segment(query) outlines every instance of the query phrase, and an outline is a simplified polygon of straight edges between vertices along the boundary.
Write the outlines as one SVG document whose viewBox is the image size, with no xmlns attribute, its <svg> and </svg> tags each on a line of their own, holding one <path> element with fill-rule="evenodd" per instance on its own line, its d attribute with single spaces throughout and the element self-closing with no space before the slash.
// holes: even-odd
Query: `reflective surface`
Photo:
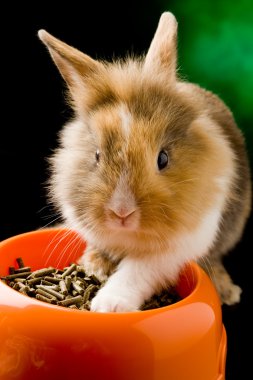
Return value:
<svg viewBox="0 0 253 380">
<path fill-rule="evenodd" d="M 178 292 L 184 299 L 172 305 L 154 310 L 129 313 L 98 313 L 75 310 L 47 304 L 19 293 L 0 281 L 0 380 L 19 379 L 76 379 L 147 380 L 220 380 L 224 379 L 226 352 L 226 334 L 221 317 L 221 310 L 216 292 L 208 277 L 196 264 L 191 263 L 182 274 L 178 286 Z M 28 233 L 11 238 L 0 243 L 0 275 L 7 275 L 9 266 L 14 265 L 17 257 L 22 256 L 25 264 L 31 266 L 33 270 L 52 265 L 61 268 L 78 258 L 85 248 L 85 244 L 73 231 L 49 229 Z"/>
</svg>

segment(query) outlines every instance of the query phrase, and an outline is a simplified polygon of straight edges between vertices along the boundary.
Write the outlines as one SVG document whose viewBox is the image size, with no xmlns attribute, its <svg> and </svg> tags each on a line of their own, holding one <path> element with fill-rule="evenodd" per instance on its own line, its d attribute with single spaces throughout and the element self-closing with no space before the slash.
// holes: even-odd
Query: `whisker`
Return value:
<svg viewBox="0 0 253 380">
<path fill-rule="evenodd" d="M 62 231 L 63 230 L 59 230 L 54 236 L 51 240 L 47 246 L 44 251 L 43 256 L 45 256 L 48 252 L 50 249 L 50 253 L 48 256 L 46 261 L 46 265 L 50 260 L 54 252 L 60 243 L 65 239 L 66 239 L 71 232 L 71 230 L 64 232 L 64 233 L 61 237 Z M 53 247 L 52 249 L 49 247 Z M 58 238 L 58 242 L 57 240 Z"/>
<path fill-rule="evenodd" d="M 179 184 L 190 182 L 192 182 L 200 179 L 198 178 L 200 177 L 196 177 L 194 178 L 190 178 L 183 180 L 175 182 L 170 183 L 170 184 L 169 188 L 172 189 L 173 189 L 173 187 L 178 185 Z"/>
<path fill-rule="evenodd" d="M 61 216 L 58 216 L 46 224 L 39 228 L 39 230 L 44 229 L 49 226 L 56 222 L 56 221 L 61 220 Z"/>
<path fill-rule="evenodd" d="M 199 259 L 200 263 L 200 264 L 203 268 L 210 278 L 210 279 L 215 280 L 215 271 L 213 269 L 210 258 L 208 256 L 204 256 Z"/>
<path fill-rule="evenodd" d="M 77 247 L 80 246 L 80 242 L 77 236 L 73 236 L 68 242 L 68 244 L 66 244 L 64 248 L 61 252 L 61 253 L 58 257 L 57 265 L 58 267 L 60 263 L 67 252 L 69 252 L 68 258 L 72 257 L 73 256 L 73 252 L 75 252 L 76 245 L 73 244 L 76 242 L 78 242 Z M 70 248 L 71 246 L 71 250 Z"/>
<path fill-rule="evenodd" d="M 190 274 L 188 270 L 186 278 L 187 282 L 189 288 L 191 284 L 195 282 L 195 276 L 192 266 L 190 266 Z M 185 265 L 189 265 L 190 263 L 190 261 L 189 261 L 185 263 Z"/>
</svg>

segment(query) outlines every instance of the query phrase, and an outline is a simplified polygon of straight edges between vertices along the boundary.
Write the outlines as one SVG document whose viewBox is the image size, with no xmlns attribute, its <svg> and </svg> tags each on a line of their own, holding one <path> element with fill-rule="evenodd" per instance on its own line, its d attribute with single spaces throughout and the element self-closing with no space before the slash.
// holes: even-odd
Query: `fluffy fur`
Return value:
<svg viewBox="0 0 253 380">
<path fill-rule="evenodd" d="M 223 302 L 230 304 L 239 302 L 241 289 L 234 284 L 222 264 L 222 256 L 233 248 L 241 237 L 250 209 L 251 192 L 249 167 L 242 134 L 236 125 L 230 110 L 215 95 L 193 84 L 187 83 L 176 77 L 176 45 L 177 23 L 172 13 L 164 12 L 161 17 L 155 36 L 145 57 L 131 58 L 110 63 L 97 61 L 41 30 L 38 35 L 46 45 L 68 86 L 72 106 L 75 111 L 75 118 L 64 127 L 60 135 L 60 143 L 51 160 L 52 173 L 50 181 L 50 196 L 70 227 L 79 231 L 88 242 L 88 248 L 80 261 L 85 265 L 88 272 L 93 272 L 101 278 L 109 278 L 92 302 L 91 310 L 105 312 L 138 310 L 144 301 L 160 288 L 175 283 L 183 266 L 193 259 L 208 262 L 213 272 L 213 279 Z M 158 168 L 158 158 L 161 151 L 169 158 L 164 168 Z"/>
</svg>

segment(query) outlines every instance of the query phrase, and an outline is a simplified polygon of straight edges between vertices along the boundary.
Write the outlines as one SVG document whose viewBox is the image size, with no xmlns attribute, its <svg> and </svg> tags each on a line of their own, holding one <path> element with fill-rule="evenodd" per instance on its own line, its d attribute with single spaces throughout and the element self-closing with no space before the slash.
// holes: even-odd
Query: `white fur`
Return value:
<svg viewBox="0 0 253 380">
<path fill-rule="evenodd" d="M 105 212 L 112 211 L 114 215 L 114 217 L 107 216 L 107 225 L 110 229 L 114 229 L 120 227 L 128 228 L 132 230 L 136 230 L 139 225 L 139 212 L 136 204 L 135 197 L 128 184 L 128 177 L 126 173 L 123 173 L 119 178 L 118 182 L 114 191 L 108 203 L 105 207 L 106 208 Z"/>
<path fill-rule="evenodd" d="M 124 134 L 124 136 L 127 140 L 129 137 L 131 129 L 130 127 L 132 119 L 132 116 L 124 104 L 122 104 L 119 109 L 119 114 L 122 122 L 120 126 Z"/>
<path fill-rule="evenodd" d="M 115 312 L 137 310 L 141 307 L 145 300 L 149 299 L 153 294 L 163 286 L 175 283 L 178 275 L 183 265 L 190 260 L 193 260 L 206 254 L 213 243 L 217 232 L 220 215 L 220 209 L 213 209 L 206 215 L 198 229 L 192 233 L 188 232 L 183 235 L 173 242 L 167 240 L 170 247 L 170 251 L 162 253 L 148 252 L 144 258 L 135 258 L 128 256 L 122 260 L 116 272 L 110 276 L 105 286 L 101 289 L 93 300 L 91 306 L 91 310 L 102 312 Z"/>
</svg>

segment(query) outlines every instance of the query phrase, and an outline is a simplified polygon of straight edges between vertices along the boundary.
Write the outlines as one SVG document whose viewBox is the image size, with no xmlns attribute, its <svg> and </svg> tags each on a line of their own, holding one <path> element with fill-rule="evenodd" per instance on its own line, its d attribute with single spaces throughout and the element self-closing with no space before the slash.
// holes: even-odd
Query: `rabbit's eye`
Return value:
<svg viewBox="0 0 253 380">
<path fill-rule="evenodd" d="M 96 162 L 99 163 L 100 157 L 100 152 L 97 148 L 95 155 Z"/>
<path fill-rule="evenodd" d="M 158 169 L 161 170 L 165 168 L 168 164 L 169 161 L 168 154 L 165 150 L 161 150 L 159 153 L 157 161 Z"/>
</svg>

